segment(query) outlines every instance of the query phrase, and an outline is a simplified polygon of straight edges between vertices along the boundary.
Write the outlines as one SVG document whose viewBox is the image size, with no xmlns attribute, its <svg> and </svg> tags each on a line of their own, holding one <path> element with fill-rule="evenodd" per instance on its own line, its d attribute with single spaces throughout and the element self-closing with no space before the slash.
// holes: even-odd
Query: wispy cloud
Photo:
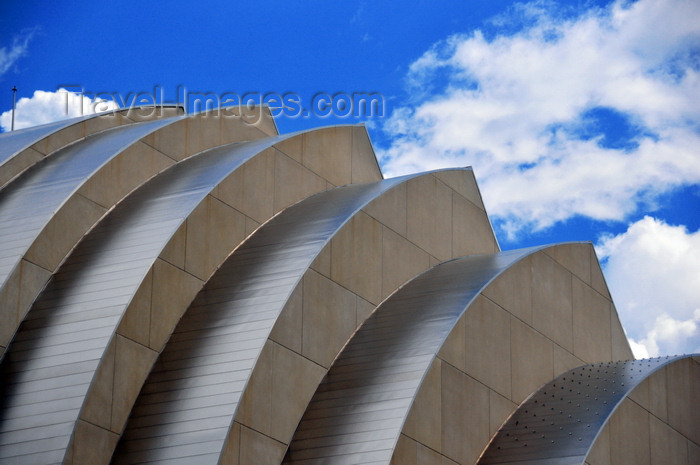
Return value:
<svg viewBox="0 0 700 465">
<path fill-rule="evenodd" d="M 37 90 L 30 98 L 22 98 L 17 101 L 15 116 L 15 129 L 20 129 L 78 116 L 116 109 L 118 105 L 114 102 L 100 99 L 93 99 L 61 88 L 54 92 Z M 9 131 L 11 127 L 11 109 L 0 114 L 0 125 L 4 131 Z"/>
<path fill-rule="evenodd" d="M 543 2 L 525 4 L 498 18 L 496 33 L 479 31 L 451 37 L 433 47 L 411 65 L 407 81 L 414 100 L 396 110 L 383 128 L 393 142 L 379 152 L 385 172 L 392 175 L 446 166 L 473 165 L 488 208 L 498 227 L 513 238 L 524 231 L 540 229 L 578 215 L 600 220 L 622 220 L 673 187 L 700 182 L 700 106 L 696 104 L 700 89 L 700 3 L 686 0 L 640 0 L 634 3 L 619 1 L 605 9 L 592 9 L 581 12 L 551 12 Z"/>
<path fill-rule="evenodd" d="M 619 235 L 603 238 L 596 247 L 599 257 L 604 261 L 604 272 L 622 322 L 637 357 L 654 356 L 661 354 L 700 352 L 700 260 L 700 231 L 689 233 L 684 226 L 673 226 L 654 218 L 646 217 L 629 226 L 627 231 Z"/>
<path fill-rule="evenodd" d="M 20 58 L 26 54 L 28 49 L 29 43 L 37 32 L 39 28 L 35 27 L 30 29 L 25 29 L 13 38 L 12 45 L 0 47 L 0 76 L 6 73 L 16 62 Z"/>
</svg>

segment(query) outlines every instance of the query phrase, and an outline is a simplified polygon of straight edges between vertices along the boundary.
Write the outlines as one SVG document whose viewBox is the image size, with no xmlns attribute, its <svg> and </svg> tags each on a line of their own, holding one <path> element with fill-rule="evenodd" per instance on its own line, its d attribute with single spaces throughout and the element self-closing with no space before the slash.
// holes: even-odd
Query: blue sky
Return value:
<svg viewBox="0 0 700 465">
<path fill-rule="evenodd" d="M 371 117 L 278 117 L 281 133 L 329 124 L 366 122 L 386 176 L 442 167 L 472 165 L 503 249 L 555 242 L 587 240 L 595 244 L 620 315 L 637 355 L 700 352 L 700 7 L 695 0 L 480 2 L 475 1 L 297 2 L 161 2 L 148 9 L 139 1 L 74 1 L 69 8 L 59 2 L 4 1 L 0 29 L 0 126 L 8 128 L 13 84 L 18 87 L 17 127 L 42 123 L 65 116 L 65 95 L 57 92 L 62 87 L 129 103 L 129 94 L 158 92 L 174 102 L 183 86 L 190 92 L 276 94 L 294 93 L 307 108 L 316 94 L 378 93 L 384 99 L 384 115 Z"/>
</svg>

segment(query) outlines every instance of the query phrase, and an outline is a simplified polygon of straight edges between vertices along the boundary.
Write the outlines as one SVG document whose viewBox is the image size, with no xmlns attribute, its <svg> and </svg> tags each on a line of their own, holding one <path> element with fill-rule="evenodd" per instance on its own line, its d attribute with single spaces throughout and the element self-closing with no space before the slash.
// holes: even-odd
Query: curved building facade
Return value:
<svg viewBox="0 0 700 465">
<path fill-rule="evenodd" d="M 187 114 L 176 107 L 93 115 L 0 135 L 0 464 L 396 464 L 700 464 L 700 358 L 691 356 L 634 362 L 591 243 L 568 243 L 511 251 L 500 251 L 471 168 L 449 169 L 384 180 L 363 126 L 335 126 L 280 136 L 267 108 Z"/>
</svg>

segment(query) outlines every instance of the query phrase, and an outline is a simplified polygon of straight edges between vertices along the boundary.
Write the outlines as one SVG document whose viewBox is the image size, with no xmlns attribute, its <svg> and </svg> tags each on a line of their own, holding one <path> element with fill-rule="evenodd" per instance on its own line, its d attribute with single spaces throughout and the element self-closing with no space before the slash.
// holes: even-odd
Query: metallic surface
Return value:
<svg viewBox="0 0 700 465">
<path fill-rule="evenodd" d="M 0 400 L 0 464 L 28 464 L 61 462 L 96 370 L 124 312 L 155 260 L 181 224 L 208 193 L 235 169 L 261 151 L 291 136 L 287 135 L 218 147 L 185 160 L 164 171 L 126 198 L 84 238 L 52 279 L 27 316 L 6 353 L 0 387 L 4 391 Z M 51 173 L 59 180 L 65 172 L 64 163 L 40 174 L 31 186 L 46 197 L 52 187 L 64 197 L 76 183 L 73 179 L 82 179 L 92 171 L 95 160 L 84 160 L 79 151 L 77 157 L 84 162 L 74 164 L 79 171 L 62 183 L 47 185 L 41 182 Z M 84 149 L 100 160 L 100 154 L 87 149 L 97 145 L 110 155 L 123 146 L 125 134 L 130 141 L 139 135 L 133 131 L 145 131 L 166 121 L 115 129 L 97 138 Z M 12 197 L 14 203 L 24 200 Z M 30 202 L 24 208 L 33 209 Z M 67 154 L 74 154 L 75 146 Z"/>
<path fill-rule="evenodd" d="M 286 209 L 260 228 L 232 254 L 205 286 L 181 320 L 143 387 L 113 460 L 114 464 L 149 463 L 180 463 L 217 464 L 242 395 L 264 345 L 277 319 L 295 288 L 316 257 L 342 226 L 371 201 L 414 175 L 366 184 L 337 188 L 312 196 Z"/>
<path fill-rule="evenodd" d="M 525 400 L 498 431 L 478 461 L 479 465 L 511 464 L 516 465 L 538 464 L 549 465 L 583 465 L 598 435 L 625 397 L 642 382 L 659 369 L 686 356 L 667 357 L 639 360 L 597 363 L 576 368 L 561 375 L 548 383 Z"/>
<path fill-rule="evenodd" d="M 52 135 L 68 127 L 97 117 L 108 116 L 114 112 L 109 111 L 107 112 L 90 114 L 63 120 L 53 122 L 42 125 L 26 128 L 0 134 L 0 170 L 4 164 L 24 150 L 30 147 L 43 139 Z M 125 109 L 117 110 L 113 113 L 122 113 L 125 117 L 122 124 L 133 122 L 128 119 L 129 112 L 137 112 L 143 107 L 136 107 Z M 180 108 L 175 106 L 165 105 L 157 108 Z"/>
<path fill-rule="evenodd" d="M 89 137 L 78 144 L 73 144 L 38 162 L 30 168 L 20 177 L 0 191 L 0 276 L 0 290 L 6 285 L 11 275 L 31 246 L 55 214 L 68 199 L 103 166 L 129 146 L 150 133 L 177 120 L 179 118 L 168 118 L 150 122 L 140 123 L 114 128 Z"/>
<path fill-rule="evenodd" d="M 290 445 L 285 462 L 289 464 L 349 464 L 378 463 L 389 464 L 404 423 L 424 377 L 448 335 L 474 299 L 492 280 L 515 263 L 543 248 L 531 248 L 486 255 L 474 255 L 448 261 L 434 267 L 409 282 L 385 300 L 357 331 L 338 357 L 312 399 Z"/>
<path fill-rule="evenodd" d="M 99 115 L 88 115 L 79 117 L 58 121 L 42 125 L 17 130 L 0 134 L 0 167 L 21 151 L 33 145 L 43 139 L 60 130 Z"/>
</svg>

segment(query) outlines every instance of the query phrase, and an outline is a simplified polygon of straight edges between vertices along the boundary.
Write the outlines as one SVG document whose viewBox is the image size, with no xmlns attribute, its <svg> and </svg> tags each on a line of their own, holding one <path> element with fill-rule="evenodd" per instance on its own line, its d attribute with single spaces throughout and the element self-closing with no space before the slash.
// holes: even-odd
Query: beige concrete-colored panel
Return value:
<svg viewBox="0 0 700 465">
<path fill-rule="evenodd" d="M 438 353 L 438 357 L 455 367 L 461 371 L 466 372 L 467 368 L 467 316 L 471 311 L 471 306 L 464 315 L 458 320 L 456 324 L 450 332 L 443 345 Z M 480 301 L 477 305 L 481 305 Z M 470 354 L 473 356 L 476 354 Z"/>
<path fill-rule="evenodd" d="M 19 262 L 19 284 L 18 288 L 19 292 L 17 304 L 19 319 L 21 322 L 35 300 L 51 277 L 51 272 L 24 259 Z"/>
<path fill-rule="evenodd" d="M 528 324 L 532 324 L 532 299 L 531 292 L 532 270 L 531 272 L 532 263 L 529 256 L 515 264 L 495 279 L 483 292 L 484 295 L 516 317 Z"/>
<path fill-rule="evenodd" d="M 572 369 L 587 364 L 566 350 L 555 344 L 553 344 L 553 378 L 563 373 Z"/>
<path fill-rule="evenodd" d="M 610 317 L 611 315 L 611 325 L 610 323 L 611 337 L 612 359 L 613 361 L 626 360 L 631 360 L 635 358 L 633 354 L 630 346 L 623 329 L 614 305 L 612 303 Z"/>
<path fill-rule="evenodd" d="M 418 464 L 425 465 L 442 465 L 443 457 L 436 451 L 431 449 L 418 442 L 416 452 L 416 459 Z"/>
<path fill-rule="evenodd" d="M 377 307 L 375 305 L 357 296 L 356 305 L 356 326 L 358 327 L 365 322 L 365 321 Z"/>
<path fill-rule="evenodd" d="M 293 436 L 294 432 L 319 384 L 327 370 L 294 352 L 282 346 L 275 344 L 272 379 L 272 395 L 271 399 L 273 418 L 271 425 L 271 437 L 286 444 L 290 442 Z M 256 461 L 252 463 L 260 463 Z"/>
<path fill-rule="evenodd" d="M 356 126 L 352 128 L 352 158 L 351 183 L 360 183 L 378 181 L 383 178 L 374 152 L 373 147 L 366 129 L 364 126 Z"/>
<path fill-rule="evenodd" d="M 86 464 L 109 463 L 113 451 L 119 438 L 119 435 L 89 423 L 82 420 L 78 420 L 75 427 L 74 435 L 72 441 L 72 463 L 76 465 Z"/>
<path fill-rule="evenodd" d="M 591 286 L 602 295 L 605 297 L 610 298 L 610 294 L 598 259 L 594 248 L 592 246 L 590 249 L 590 262 L 591 282 Z"/>
<path fill-rule="evenodd" d="M 228 433 L 224 448 L 221 454 L 218 464 L 221 465 L 239 465 L 240 435 L 241 437 L 241 425 L 234 421 Z"/>
<path fill-rule="evenodd" d="M 388 228 L 384 227 L 382 237 L 382 258 L 383 262 L 382 277 L 382 298 L 385 298 L 399 287 L 429 267 L 430 261 L 429 255 L 424 251 L 404 238 L 400 236 Z"/>
<path fill-rule="evenodd" d="M 625 398 L 610 420 L 610 427 L 611 463 L 617 465 L 650 465 L 650 438 L 648 412 L 635 403 Z"/>
<path fill-rule="evenodd" d="M 235 106 L 226 106 L 221 108 L 222 143 L 228 143 L 236 141 L 241 141 L 257 139 L 278 134 L 268 108 L 260 107 L 250 107 L 234 105 Z"/>
<path fill-rule="evenodd" d="M 274 147 L 297 162 L 301 164 L 302 163 L 303 141 L 303 136 L 294 136 L 296 137 L 291 137 L 279 143 L 274 145 Z"/>
<path fill-rule="evenodd" d="M 274 209 L 275 213 L 298 201 L 303 199 L 313 194 L 326 190 L 327 185 L 326 180 L 279 152 L 277 151 L 275 161 L 275 186 Z"/>
<path fill-rule="evenodd" d="M 482 200 L 473 170 L 447 170 L 439 171 L 434 174 L 437 178 L 460 195 L 482 210 L 484 210 L 484 206 Z"/>
<path fill-rule="evenodd" d="M 187 133 L 186 146 L 186 153 L 191 154 L 198 153 L 207 149 L 221 145 L 221 118 L 217 116 L 217 111 L 213 112 L 207 112 L 191 115 L 186 119 L 187 123 L 186 129 Z"/>
<path fill-rule="evenodd" d="M 505 311 L 488 299 L 479 295 L 467 310 L 466 315 L 466 373 L 508 398 L 511 396 L 511 369 L 510 322 L 511 316 Z"/>
<path fill-rule="evenodd" d="M 459 463 L 474 463 L 488 443 L 490 438 L 489 389 L 470 377 L 448 365 L 443 364 L 442 369 L 442 454 Z"/>
<path fill-rule="evenodd" d="M 185 270 L 201 279 L 206 281 L 216 268 L 245 237 L 245 218 L 243 214 L 211 196 L 207 196 L 194 210 L 187 219 Z"/>
<path fill-rule="evenodd" d="M 302 164 L 307 167 L 336 186 L 345 185 L 351 183 L 352 159 L 352 133 L 353 129 L 350 125 L 326 128 L 304 133 L 303 138 L 303 147 Z"/>
<path fill-rule="evenodd" d="M 274 187 L 274 171 L 275 149 L 268 149 L 257 155 L 238 168 L 218 186 L 218 199 L 249 216 L 256 221 L 262 223 L 271 217 L 273 213 Z"/>
<path fill-rule="evenodd" d="M 434 359 L 423 379 L 417 394 L 411 407 L 402 431 L 406 435 L 435 450 L 440 451 L 442 446 L 441 435 L 448 430 L 442 430 L 443 423 L 442 416 L 444 414 L 442 406 L 442 396 L 444 392 L 442 385 L 442 367 L 450 367 L 438 359 Z"/>
<path fill-rule="evenodd" d="M 286 445 L 281 443 L 258 432 L 242 426 L 240 436 L 240 463 L 254 465 L 278 465 L 281 463 L 286 451 Z"/>
<path fill-rule="evenodd" d="M 430 258 L 430 267 L 436 266 L 437 265 L 443 262 L 443 260 L 440 260 L 432 256 Z"/>
<path fill-rule="evenodd" d="M 73 195 L 68 200 L 52 217 L 26 253 L 25 258 L 47 270 L 53 271 L 84 235 L 106 212 L 106 208 L 102 207 L 80 195 Z"/>
<path fill-rule="evenodd" d="M 610 452 L 610 439 L 609 424 L 606 424 L 598 436 L 586 459 L 586 463 L 590 465 L 611 465 Z"/>
<path fill-rule="evenodd" d="M 648 395 L 649 399 L 648 410 L 654 415 L 662 421 L 668 422 L 667 395 L 667 382 L 666 367 L 664 367 L 648 378 L 645 382 L 648 386 Z"/>
<path fill-rule="evenodd" d="M 184 222 L 177 230 L 163 250 L 160 255 L 162 259 L 181 269 L 185 269 L 185 256 L 186 248 L 187 226 L 187 222 Z"/>
<path fill-rule="evenodd" d="M 461 256 L 479 253 L 493 253 L 498 252 L 498 246 L 494 238 L 493 231 L 486 213 L 460 195 L 453 194 L 452 245 L 452 256 L 456 257 Z"/>
<path fill-rule="evenodd" d="M 650 411 L 649 398 L 649 379 L 660 374 L 664 377 L 664 389 L 665 387 L 665 369 L 663 368 L 659 371 L 664 371 L 664 373 L 660 373 L 658 372 L 651 376 L 647 378 L 636 387 L 628 395 L 628 397 L 635 402 L 645 409 Z M 665 396 L 665 388 L 664 391 L 664 406 L 666 401 Z"/>
<path fill-rule="evenodd" d="M 612 303 L 575 276 L 572 281 L 574 348 L 574 355 L 588 363 L 602 362 L 611 360 L 612 355 L 611 336 L 611 311 Z"/>
<path fill-rule="evenodd" d="M 187 129 L 187 122 L 184 118 L 170 124 L 154 132 L 145 138 L 144 142 L 173 160 L 178 161 L 183 159 L 188 155 L 192 155 L 186 151 Z"/>
<path fill-rule="evenodd" d="M 150 343 L 151 309 L 152 299 L 153 269 L 150 269 L 148 273 L 141 283 L 129 304 L 128 310 L 124 314 L 118 326 L 117 333 L 124 335 L 147 347 Z"/>
<path fill-rule="evenodd" d="M 573 351 L 573 331 L 572 324 L 573 320 L 572 305 L 572 276 L 570 272 L 557 263 L 545 253 L 539 252 L 531 256 L 532 264 L 532 299 L 533 327 L 569 351 Z"/>
<path fill-rule="evenodd" d="M 511 349 L 512 371 L 512 391 L 511 400 L 519 404 L 536 389 L 553 378 L 553 352 L 552 343 L 546 338 L 515 318 L 511 318 Z"/>
<path fill-rule="evenodd" d="M 116 347 L 117 343 L 116 338 L 112 338 L 101 360 L 98 368 L 80 414 L 80 418 L 95 425 L 97 425 L 106 430 L 111 428 L 112 420 L 111 415 L 112 407 L 114 376 Z"/>
<path fill-rule="evenodd" d="M 58 131 L 45 138 L 45 149 L 44 153 L 49 154 L 69 144 L 85 137 L 86 135 L 84 122 L 80 122 L 69 126 Z M 33 147 L 41 152 L 40 145 L 36 143 Z"/>
<path fill-rule="evenodd" d="M 407 238 L 437 258 L 444 260 L 452 258 L 452 190 L 432 175 L 426 175 L 411 180 L 406 183 L 407 189 Z M 445 233 L 449 232 L 449 236 Z"/>
<path fill-rule="evenodd" d="M 689 440 L 687 441 L 688 451 L 688 461 L 689 465 L 700 465 L 700 445 L 696 444 Z"/>
<path fill-rule="evenodd" d="M 367 301 L 378 304 L 381 299 L 382 253 L 382 225 L 363 212 L 360 212 L 340 229 L 331 242 L 331 276 L 334 281 L 356 293 Z"/>
<path fill-rule="evenodd" d="M 305 274 L 303 280 L 303 331 L 302 354 L 306 357 L 325 367 L 329 367 L 331 363 L 356 328 L 356 298 L 354 294 L 336 283 L 312 270 L 308 270 Z"/>
<path fill-rule="evenodd" d="M 180 318 L 203 285 L 202 281 L 158 258 L 153 266 L 153 277 L 150 328 L 149 347 L 160 352 Z M 128 308 L 127 312 L 132 310 Z"/>
<path fill-rule="evenodd" d="M 363 210 L 368 214 L 402 236 L 406 236 L 407 221 L 406 202 L 406 184 L 400 184 L 386 192 L 379 197 L 368 204 Z"/>
<path fill-rule="evenodd" d="M 245 227 L 245 229 L 246 237 L 250 236 L 256 229 L 260 227 L 260 223 L 257 222 L 246 216 Z"/>
<path fill-rule="evenodd" d="M 491 438 L 515 410 L 519 406 L 492 390 L 489 390 L 489 417 L 490 419 L 489 434 Z"/>
<path fill-rule="evenodd" d="M 293 291 L 276 321 L 270 334 L 270 339 L 298 353 L 302 354 L 302 336 L 303 308 L 303 282 L 300 282 Z"/>
<path fill-rule="evenodd" d="M 13 178 L 17 175 L 43 158 L 43 154 L 32 148 L 28 148 L 0 165 L 0 187 L 4 186 Z"/>
<path fill-rule="evenodd" d="M 7 347 L 20 323 L 19 306 L 20 278 L 20 273 L 15 270 L 8 278 L 4 287 L 0 288 L 0 323 L 0 345 Z"/>
<path fill-rule="evenodd" d="M 173 164 L 172 160 L 158 151 L 143 142 L 138 142 L 129 146 L 111 160 L 86 182 L 78 191 L 82 195 L 105 208 L 109 208 L 131 191 L 141 185 L 146 180 L 162 171 Z"/>
<path fill-rule="evenodd" d="M 84 122 L 85 126 L 85 134 L 88 135 L 94 134 L 98 132 L 124 124 L 124 119 L 121 112 L 107 112 L 105 114 L 88 119 Z"/>
<path fill-rule="evenodd" d="M 51 276 L 50 272 L 38 266 L 23 259 L 7 278 L 5 286 L 0 289 L 0 333 L 0 346 L 7 347 L 20 323 L 29 310 L 31 305 Z"/>
<path fill-rule="evenodd" d="M 272 409 L 272 385 L 276 343 L 268 339 L 265 344 L 251 374 L 246 387 L 243 393 L 234 419 L 242 424 L 268 435 L 271 435 L 271 426 L 273 414 Z M 255 463 L 253 462 L 241 462 L 245 463 Z"/>
<path fill-rule="evenodd" d="M 311 268 L 324 276 L 330 278 L 331 274 L 331 249 L 330 244 L 326 244 L 321 251 L 317 256 L 312 263 L 310 267 Z"/>
<path fill-rule="evenodd" d="M 401 433 L 390 462 L 390 465 L 418 465 L 417 458 L 417 442 Z"/>
<path fill-rule="evenodd" d="M 221 143 L 226 144 L 239 141 L 247 141 L 276 135 L 274 128 L 264 128 L 265 124 L 253 124 L 256 122 L 254 119 L 249 121 L 245 118 L 227 116 L 226 112 L 222 112 L 224 115 L 221 124 L 222 131 L 221 136 Z M 266 130 L 261 130 L 262 127 Z"/>
<path fill-rule="evenodd" d="M 658 419 L 649 414 L 650 437 L 651 441 L 650 445 L 651 465 L 688 465 L 688 450 L 685 437 Z"/>
<path fill-rule="evenodd" d="M 570 271 L 582 281 L 591 286 L 591 269 L 590 250 L 592 246 L 586 243 L 575 243 L 573 244 L 565 244 L 552 247 L 546 249 L 545 253 L 554 259 L 558 263 Z"/>
<path fill-rule="evenodd" d="M 667 384 L 667 397 L 668 419 L 669 425 L 694 442 L 700 445 L 700 371 L 694 370 L 695 362 L 689 359 L 685 359 L 666 365 Z M 697 389 L 693 389 L 693 384 L 699 385 Z M 694 374 L 699 378 L 694 380 Z"/>
<path fill-rule="evenodd" d="M 132 407 L 151 368 L 157 357 L 158 353 L 144 346 L 117 334 L 114 368 L 114 394 L 112 400 L 112 410 L 111 415 L 112 421 L 111 430 L 120 434 L 125 426 Z"/>
</svg>

